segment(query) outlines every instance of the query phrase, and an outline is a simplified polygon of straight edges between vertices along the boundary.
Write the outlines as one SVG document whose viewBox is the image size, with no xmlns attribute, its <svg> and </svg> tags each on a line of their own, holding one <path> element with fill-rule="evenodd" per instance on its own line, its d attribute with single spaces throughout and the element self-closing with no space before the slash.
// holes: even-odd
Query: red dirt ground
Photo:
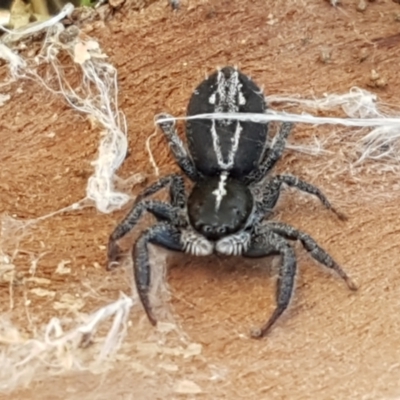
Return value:
<svg viewBox="0 0 400 400">
<path fill-rule="evenodd" d="M 173 313 L 188 341 L 202 345 L 201 354 L 186 357 L 171 350 L 179 346 L 179 337 L 155 332 L 136 306 L 128 336 L 112 371 L 98 374 L 76 373 L 43 379 L 13 393 L 8 399 L 171 399 L 198 396 L 177 394 L 176 383 L 184 378 L 197 384 L 203 392 L 198 397 L 210 399 L 400 399 L 400 269 L 398 214 L 399 187 L 396 175 L 371 162 L 350 172 L 349 165 L 355 155 L 348 151 L 348 143 L 355 138 L 341 128 L 297 125 L 291 143 L 308 143 L 314 134 L 321 140 L 336 132 L 330 155 L 317 157 L 288 150 L 277 169 L 290 172 L 321 187 L 331 200 L 350 217 L 348 222 L 340 222 L 314 200 L 291 191 L 282 199 L 275 217 L 310 233 L 335 257 L 361 288 L 351 294 L 341 280 L 320 268 L 297 246 L 299 261 L 297 289 L 290 309 L 267 338 L 257 341 L 249 338 L 249 328 L 262 324 L 274 308 L 275 282 L 269 260 L 253 262 L 218 258 L 196 259 L 178 254 L 168 259 L 168 275 Z M 193 88 L 218 66 L 237 65 L 265 89 L 266 94 L 318 96 L 328 93 L 347 93 L 353 85 L 375 92 L 381 101 L 394 106 L 400 103 L 400 43 L 399 26 L 400 5 L 390 0 L 371 1 L 364 13 L 356 10 L 358 2 L 346 1 L 337 9 L 324 0 L 295 1 L 189 1 L 183 2 L 179 12 L 172 12 L 163 0 L 137 12 L 125 5 L 107 22 L 94 22 L 83 27 L 101 46 L 119 72 L 120 106 L 128 118 L 130 155 L 119 172 L 124 178 L 141 171 L 149 181 L 156 180 L 145 149 L 145 141 L 154 131 L 153 115 L 163 111 L 182 116 Z M 20 81 L 1 91 L 12 96 L 0 109 L 1 166 L 0 175 L 0 211 L 22 220 L 46 215 L 83 198 L 97 150 L 100 132 L 86 119 L 33 81 Z M 45 288 L 56 292 L 54 297 L 38 297 L 29 292 L 38 283 L 26 282 L 14 288 L 14 306 L 10 312 L 8 284 L 2 284 L 2 312 L 29 335 L 53 316 L 66 315 L 53 309 L 53 302 L 68 292 L 85 300 L 82 311 L 89 312 L 118 298 L 120 291 L 130 293 L 130 277 L 122 268 L 114 273 L 105 272 L 105 251 L 108 235 L 127 209 L 105 216 L 91 208 L 52 217 L 31 230 L 18 248 L 22 251 L 16 259 L 19 278 L 28 278 L 30 263 L 40 255 L 35 276 L 51 280 Z M 161 175 L 177 169 L 160 133 L 151 144 Z M 371 87 L 371 69 L 388 82 L 385 87 Z M 54 272 L 61 260 L 69 260 L 70 274 L 60 276 Z M 3 251 L 12 252 L 15 244 L 3 238 Z M 24 304 L 28 295 L 31 321 L 27 320 Z M 0 78 L 7 76 L 7 65 L 1 65 Z M 143 185 L 133 188 L 135 195 Z"/>
</svg>

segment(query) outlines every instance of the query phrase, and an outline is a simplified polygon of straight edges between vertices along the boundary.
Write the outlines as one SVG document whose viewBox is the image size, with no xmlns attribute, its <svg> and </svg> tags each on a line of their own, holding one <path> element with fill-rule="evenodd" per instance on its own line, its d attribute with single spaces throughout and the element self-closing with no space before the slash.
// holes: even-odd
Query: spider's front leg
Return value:
<svg viewBox="0 0 400 400">
<path fill-rule="evenodd" d="M 179 215 L 180 209 L 174 207 L 170 204 L 158 201 L 150 200 L 143 200 L 133 206 L 131 210 L 123 220 L 115 229 L 109 237 L 108 248 L 108 261 L 107 270 L 112 270 L 118 263 L 120 259 L 121 251 L 117 243 L 117 241 L 123 237 L 134 228 L 145 211 L 152 213 L 157 219 L 170 222 L 174 221 L 175 225 L 181 216 Z"/>
<path fill-rule="evenodd" d="M 317 261 L 328 268 L 336 272 L 345 282 L 349 289 L 354 291 L 357 290 L 357 286 L 335 260 L 323 249 L 317 243 L 311 236 L 285 223 L 271 221 L 266 224 L 267 229 L 271 230 L 277 234 L 291 240 L 296 240 L 300 241 L 304 249 Z"/>
<path fill-rule="evenodd" d="M 168 114 L 161 114 L 156 117 L 156 122 L 160 127 L 164 134 L 167 140 L 173 154 L 179 166 L 184 173 L 193 181 L 197 181 L 200 177 L 200 176 L 185 146 L 179 136 L 175 128 L 175 121 L 163 121 L 161 120 L 174 117 Z"/>
<path fill-rule="evenodd" d="M 145 198 L 150 196 L 158 192 L 169 185 L 169 192 L 171 205 L 175 207 L 184 208 L 186 205 L 187 196 L 186 196 L 184 180 L 182 176 L 178 174 L 170 174 L 160 179 L 142 191 L 136 198 L 135 203 L 137 203 L 141 201 Z"/>
<path fill-rule="evenodd" d="M 266 335 L 274 324 L 287 308 L 292 297 L 297 266 L 295 252 L 285 239 L 281 237 L 277 234 L 271 231 L 266 231 L 260 234 L 254 234 L 249 247 L 242 255 L 253 258 L 264 257 L 271 255 L 281 255 L 282 261 L 279 271 L 279 276 L 277 284 L 276 300 L 277 304 L 276 308 L 269 320 L 260 328 L 252 329 L 251 336 L 255 338 L 260 338 Z"/>
<path fill-rule="evenodd" d="M 179 211 L 183 209 L 186 205 L 186 199 L 185 186 L 183 177 L 178 174 L 171 174 L 160 179 L 142 191 L 137 197 L 131 210 L 121 223 L 116 227 L 114 231 L 110 236 L 108 246 L 108 270 L 112 269 L 114 265 L 118 263 L 120 256 L 120 250 L 117 241 L 127 234 L 138 222 L 144 211 L 150 212 L 159 220 L 164 220 L 177 222 Z M 171 204 L 157 201 L 144 201 L 146 197 L 153 195 L 169 185 L 170 200 Z"/>
<path fill-rule="evenodd" d="M 263 189 L 263 197 L 260 211 L 261 213 L 264 209 L 267 213 L 274 208 L 279 198 L 283 184 L 296 188 L 301 191 L 316 196 L 326 208 L 335 213 L 340 220 L 348 220 L 347 216 L 335 208 L 319 188 L 292 175 L 284 175 L 277 175 L 267 182 L 265 188 Z"/>
<path fill-rule="evenodd" d="M 134 271 L 135 281 L 139 297 L 150 322 L 154 325 L 156 325 L 157 321 L 153 313 L 149 298 L 149 294 L 151 282 L 151 268 L 149 258 L 148 244 L 151 243 L 173 251 L 184 251 L 184 247 L 181 240 L 181 232 L 174 226 L 170 223 L 166 222 L 161 222 L 144 231 L 135 244 L 132 254 L 134 262 Z"/>
<path fill-rule="evenodd" d="M 296 257 L 294 251 L 285 239 L 295 240 L 299 240 L 312 257 L 319 262 L 337 273 L 345 282 L 350 290 L 357 290 L 357 286 L 325 250 L 320 247 L 312 237 L 286 224 L 277 222 L 269 222 L 257 230 L 257 233 L 253 234 L 249 248 L 243 255 L 247 257 L 262 257 L 275 254 L 282 255 L 282 261 L 279 274 L 276 298 L 277 302 L 277 307 L 268 321 L 259 329 L 252 330 L 252 336 L 256 338 L 260 338 L 266 335 L 277 320 L 287 308 L 293 293 L 294 281 L 296 270 Z"/>
</svg>

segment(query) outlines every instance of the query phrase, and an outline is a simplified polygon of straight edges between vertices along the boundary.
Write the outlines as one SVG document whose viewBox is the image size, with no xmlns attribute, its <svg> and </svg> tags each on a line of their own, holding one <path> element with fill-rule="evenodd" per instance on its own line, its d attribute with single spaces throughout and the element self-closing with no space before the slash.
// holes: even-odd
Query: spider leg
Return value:
<svg viewBox="0 0 400 400">
<path fill-rule="evenodd" d="M 184 208 L 186 204 L 186 197 L 184 180 L 182 176 L 178 174 L 170 174 L 160 179 L 142 191 L 135 200 L 135 204 L 141 201 L 145 198 L 154 194 L 161 190 L 167 186 L 169 186 L 170 199 L 171 203 L 174 207 Z"/>
<path fill-rule="evenodd" d="M 164 134 L 168 142 L 173 155 L 182 171 L 193 181 L 197 181 L 200 177 L 200 176 L 185 146 L 179 136 L 175 128 L 175 121 L 157 122 L 161 119 L 168 118 L 172 118 L 172 116 L 168 114 L 161 114 L 157 116 L 156 121 L 160 127 Z"/>
<path fill-rule="evenodd" d="M 357 286 L 340 266 L 324 249 L 320 247 L 314 239 L 309 235 L 287 224 L 278 222 L 268 222 L 266 226 L 275 233 L 290 240 L 299 240 L 302 244 L 305 250 L 316 260 L 327 267 L 333 270 L 343 279 L 350 290 L 357 290 Z"/>
<path fill-rule="evenodd" d="M 127 215 L 115 229 L 109 237 L 108 248 L 108 263 L 107 270 L 112 270 L 118 263 L 120 256 L 120 249 L 117 243 L 118 240 L 125 236 L 128 232 L 132 230 L 138 222 L 145 211 L 152 213 L 158 220 L 162 220 L 170 222 L 174 221 L 176 223 L 179 219 L 179 210 L 171 205 L 163 202 L 151 200 L 144 200 L 134 205 L 130 212 Z"/>
<path fill-rule="evenodd" d="M 252 241 L 250 246 L 244 254 L 245 257 L 264 257 L 269 255 L 278 254 L 282 256 L 282 262 L 279 271 L 279 275 L 277 285 L 276 299 L 277 305 L 273 313 L 266 323 L 261 328 L 253 329 L 251 333 L 252 337 L 256 338 L 260 338 L 266 335 L 274 324 L 287 308 L 292 297 L 297 266 L 295 253 L 293 249 L 284 238 L 271 231 L 266 230 L 261 234 L 253 235 Z"/>
<path fill-rule="evenodd" d="M 277 135 L 274 139 L 274 141 L 271 147 L 267 153 L 264 159 L 258 167 L 245 178 L 245 183 L 255 183 L 260 182 L 275 165 L 282 155 L 284 151 L 287 139 L 294 125 L 293 123 L 289 122 L 283 122 Z"/>
<path fill-rule="evenodd" d="M 347 220 L 347 216 L 334 208 L 327 198 L 319 188 L 294 176 L 285 174 L 286 175 L 275 175 L 267 184 L 267 185 L 263 190 L 263 199 L 260 211 L 264 210 L 268 212 L 274 208 L 279 198 L 281 192 L 282 184 L 285 184 L 289 186 L 294 187 L 306 193 L 311 194 L 317 197 L 325 207 L 335 213 L 340 220 Z"/>
<path fill-rule="evenodd" d="M 170 250 L 179 251 L 184 251 L 181 241 L 181 234 L 179 230 L 167 222 L 161 222 L 149 228 L 141 234 L 136 243 L 132 252 L 132 256 L 134 260 L 134 273 L 137 290 L 140 300 L 149 319 L 152 324 L 156 325 L 157 321 L 153 313 L 149 298 L 149 294 L 151 282 L 151 268 L 149 259 L 148 244 L 151 243 Z"/>
<path fill-rule="evenodd" d="M 179 10 L 180 6 L 180 1 L 178 0 L 169 0 L 169 3 L 173 11 L 175 11 Z"/>
</svg>

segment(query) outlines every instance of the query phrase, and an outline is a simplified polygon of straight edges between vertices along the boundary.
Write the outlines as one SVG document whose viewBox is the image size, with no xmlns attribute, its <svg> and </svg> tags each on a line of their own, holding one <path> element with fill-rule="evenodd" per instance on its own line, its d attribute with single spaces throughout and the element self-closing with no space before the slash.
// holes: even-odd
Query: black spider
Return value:
<svg viewBox="0 0 400 400">
<path fill-rule="evenodd" d="M 214 252 L 227 255 L 250 257 L 261 257 L 277 254 L 282 257 L 277 288 L 277 307 L 265 325 L 251 335 L 255 337 L 263 337 L 287 307 L 292 295 L 296 270 L 296 256 L 287 239 L 300 241 L 313 258 L 339 274 L 350 289 L 355 290 L 356 286 L 328 253 L 319 246 L 311 236 L 283 223 L 265 220 L 277 203 L 282 185 L 286 184 L 318 197 L 324 206 L 337 214 L 340 219 L 346 218 L 334 209 L 324 195 L 318 188 L 291 175 L 267 176 L 283 153 L 286 141 L 292 127 L 292 123 L 283 123 L 279 132 L 270 145 L 267 124 L 229 119 L 193 119 L 186 122 L 186 130 L 189 152 L 178 136 L 173 122 L 159 122 L 179 167 L 195 183 L 191 193 L 186 197 L 183 175 L 172 174 L 162 178 L 143 191 L 138 197 L 130 212 L 110 236 L 108 247 L 108 269 L 113 269 L 120 257 L 120 250 L 116 242 L 134 228 L 145 210 L 157 217 L 157 223 L 143 232 L 136 242 L 132 252 L 137 290 L 150 322 L 155 325 L 157 321 L 149 301 L 150 270 L 148 242 L 172 250 L 185 252 L 198 256 L 210 255 Z M 188 116 L 206 113 L 265 113 L 266 105 L 262 92 L 251 79 L 233 67 L 225 67 L 212 75 L 198 86 L 191 97 L 187 112 Z M 144 199 L 168 186 L 170 194 L 170 203 Z M 169 115 L 161 115 L 160 119 Z"/>
</svg>

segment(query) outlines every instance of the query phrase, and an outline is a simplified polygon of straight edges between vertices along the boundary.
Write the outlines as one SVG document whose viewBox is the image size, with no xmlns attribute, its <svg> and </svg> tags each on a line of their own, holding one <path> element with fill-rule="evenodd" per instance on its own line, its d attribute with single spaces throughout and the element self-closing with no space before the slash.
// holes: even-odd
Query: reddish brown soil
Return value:
<svg viewBox="0 0 400 400">
<path fill-rule="evenodd" d="M 140 344 L 164 341 L 167 348 L 178 340 L 153 331 L 137 306 L 128 338 L 113 369 L 104 375 L 84 373 L 43 379 L 6 398 L 25 399 L 166 399 L 182 397 L 174 392 L 175 383 L 184 378 L 200 386 L 206 399 L 395 399 L 400 397 L 400 242 L 397 176 L 372 162 L 350 173 L 346 149 L 351 138 L 333 144 L 334 155 L 317 157 L 288 151 L 279 167 L 318 185 L 350 218 L 343 224 L 315 201 L 292 191 L 281 200 L 276 217 L 308 232 L 332 254 L 361 287 L 357 293 L 350 293 L 341 280 L 318 267 L 298 246 L 299 264 L 297 288 L 291 307 L 268 337 L 258 341 L 248 338 L 249 328 L 262 324 L 273 310 L 275 287 L 270 261 L 245 262 L 214 257 L 199 259 L 179 255 L 168 259 L 168 278 L 174 315 L 190 341 L 203 345 L 201 355 L 192 357 L 139 351 Z M 397 105 L 400 101 L 400 63 L 399 5 L 389 0 L 370 1 L 365 12 L 356 11 L 356 2 L 345 0 L 339 9 L 322 0 L 297 1 L 189 1 L 173 14 L 164 2 L 156 2 L 139 13 L 124 7 L 107 23 L 92 23 L 84 28 L 103 48 L 119 71 L 120 105 L 128 118 L 130 155 L 119 172 L 124 178 L 142 171 L 150 181 L 155 179 L 145 148 L 145 141 L 154 131 L 153 116 L 163 110 L 182 116 L 193 88 L 218 66 L 237 65 L 264 87 L 266 93 L 310 96 L 328 93 L 346 93 L 355 85 L 376 92 L 382 102 Z M 20 81 L 7 89 L 12 97 L 0 110 L 1 165 L 0 176 L 0 212 L 25 220 L 51 213 L 84 197 L 87 179 L 92 169 L 90 161 L 96 158 L 99 133 L 87 120 L 33 81 Z M 20 253 L 16 259 L 19 278 L 26 277 L 32 261 L 40 255 L 35 276 L 52 280 L 46 289 L 57 292 L 54 298 L 38 297 L 28 291 L 36 285 L 32 281 L 13 288 L 14 307 L 10 312 L 8 285 L 2 284 L 2 312 L 29 335 L 53 316 L 66 314 L 53 309 L 53 302 L 67 292 L 85 299 L 83 311 L 89 312 L 118 298 L 120 291 L 130 294 L 130 281 L 123 269 L 111 274 L 104 270 L 107 237 L 126 210 L 105 216 L 91 208 L 50 218 L 30 230 L 19 247 Z M 151 143 L 161 175 L 177 169 L 160 133 Z M 322 140 L 335 130 L 346 139 L 347 130 L 299 125 L 290 141 L 303 144 L 315 134 Z M 384 88 L 370 88 L 372 69 L 388 82 Z M 70 260 L 71 274 L 55 275 L 55 267 L 63 260 Z M 2 244 L 5 253 L 16 250 L 11 231 Z M 30 299 L 31 323 L 27 323 L 24 295 Z M 7 65 L 0 66 L 0 77 L 6 77 Z M 324 62 L 321 54 L 330 52 L 330 62 Z"/>
</svg>

